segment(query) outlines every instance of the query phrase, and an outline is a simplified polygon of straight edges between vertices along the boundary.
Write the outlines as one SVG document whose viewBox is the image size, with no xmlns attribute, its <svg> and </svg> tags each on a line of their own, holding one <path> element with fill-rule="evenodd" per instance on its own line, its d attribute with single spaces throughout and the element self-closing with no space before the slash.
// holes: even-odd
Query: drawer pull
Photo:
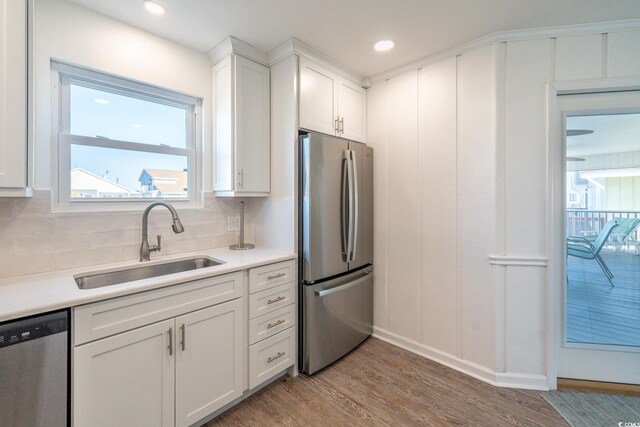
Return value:
<svg viewBox="0 0 640 427">
<path fill-rule="evenodd" d="M 280 296 L 272 300 L 268 300 L 267 303 L 269 305 L 275 303 L 276 303 L 285 299 L 287 298 L 284 296 Z"/>
<path fill-rule="evenodd" d="M 286 321 L 281 319 L 272 324 L 269 324 L 265 327 L 268 329 L 270 329 L 277 326 L 282 324 L 286 322 Z"/>
<path fill-rule="evenodd" d="M 284 273 L 280 273 L 272 276 L 268 276 L 267 279 L 268 280 L 276 279 L 287 275 Z"/>
<path fill-rule="evenodd" d="M 285 355 L 285 352 L 278 352 L 277 355 L 270 357 L 267 359 L 267 363 L 270 363 L 281 357 Z"/>
<path fill-rule="evenodd" d="M 173 356 L 173 328 L 169 328 L 168 332 L 168 337 L 169 345 L 168 343 L 169 355 L 172 356 Z"/>
</svg>

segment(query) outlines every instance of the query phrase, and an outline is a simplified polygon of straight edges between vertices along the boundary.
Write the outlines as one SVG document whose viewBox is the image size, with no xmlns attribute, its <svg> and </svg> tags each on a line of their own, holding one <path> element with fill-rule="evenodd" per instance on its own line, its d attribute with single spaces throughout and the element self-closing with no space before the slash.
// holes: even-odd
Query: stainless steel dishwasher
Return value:
<svg viewBox="0 0 640 427">
<path fill-rule="evenodd" d="M 68 350 L 69 346 L 68 333 L 69 316 L 68 310 L 65 310 L 11 321 L 0 324 L 0 427 L 30 426 L 37 427 L 63 427 L 68 425 Z"/>
</svg>

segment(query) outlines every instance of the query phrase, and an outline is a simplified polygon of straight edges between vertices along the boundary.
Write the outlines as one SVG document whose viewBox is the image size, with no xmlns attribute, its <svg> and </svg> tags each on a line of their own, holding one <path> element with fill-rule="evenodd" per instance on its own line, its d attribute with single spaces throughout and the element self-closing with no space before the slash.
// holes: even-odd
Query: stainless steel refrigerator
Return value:
<svg viewBox="0 0 640 427">
<path fill-rule="evenodd" d="M 312 374 L 335 361 L 356 347 L 372 333 L 373 315 L 373 150 L 364 144 L 319 134 L 307 133 L 299 136 L 300 160 L 300 208 L 299 212 L 300 298 L 300 366 L 303 372 Z"/>
</svg>

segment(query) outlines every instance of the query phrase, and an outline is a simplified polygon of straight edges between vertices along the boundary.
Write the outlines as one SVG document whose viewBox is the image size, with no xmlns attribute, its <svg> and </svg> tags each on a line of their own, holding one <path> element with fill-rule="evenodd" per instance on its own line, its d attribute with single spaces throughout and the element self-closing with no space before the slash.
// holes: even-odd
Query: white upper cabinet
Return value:
<svg viewBox="0 0 640 427">
<path fill-rule="evenodd" d="M 214 177 L 213 190 L 220 196 L 266 196 L 270 191 L 270 79 L 269 68 L 258 63 L 235 54 L 230 54 L 213 67 L 213 73 Z"/>
<path fill-rule="evenodd" d="M 302 56 L 300 62 L 299 127 L 305 129 L 338 136 L 360 142 L 365 142 L 366 91 L 356 84 L 338 75 L 327 68 Z"/>
<path fill-rule="evenodd" d="M 301 128 L 312 130 L 327 134 L 336 134 L 338 125 L 337 108 L 337 100 L 338 76 L 332 72 L 318 64 L 303 57 L 300 57 L 300 89 L 299 112 L 299 124 Z"/>
<path fill-rule="evenodd" d="M 28 29 L 27 0 L 0 0 L 0 142 L 0 196 L 23 196 L 30 195 L 27 186 L 27 103 L 28 63 Z"/>
</svg>

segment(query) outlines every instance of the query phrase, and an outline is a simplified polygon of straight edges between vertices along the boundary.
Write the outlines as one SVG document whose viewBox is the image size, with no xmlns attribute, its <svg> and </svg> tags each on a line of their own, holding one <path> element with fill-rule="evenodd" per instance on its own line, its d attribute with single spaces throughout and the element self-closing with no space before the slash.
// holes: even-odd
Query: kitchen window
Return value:
<svg viewBox="0 0 640 427">
<path fill-rule="evenodd" d="M 175 92 L 122 78 L 59 63 L 53 62 L 53 68 L 59 74 L 59 107 L 57 193 L 59 210 L 112 210 L 160 199 L 195 203 L 198 199 L 197 116 L 202 100 Z"/>
</svg>

